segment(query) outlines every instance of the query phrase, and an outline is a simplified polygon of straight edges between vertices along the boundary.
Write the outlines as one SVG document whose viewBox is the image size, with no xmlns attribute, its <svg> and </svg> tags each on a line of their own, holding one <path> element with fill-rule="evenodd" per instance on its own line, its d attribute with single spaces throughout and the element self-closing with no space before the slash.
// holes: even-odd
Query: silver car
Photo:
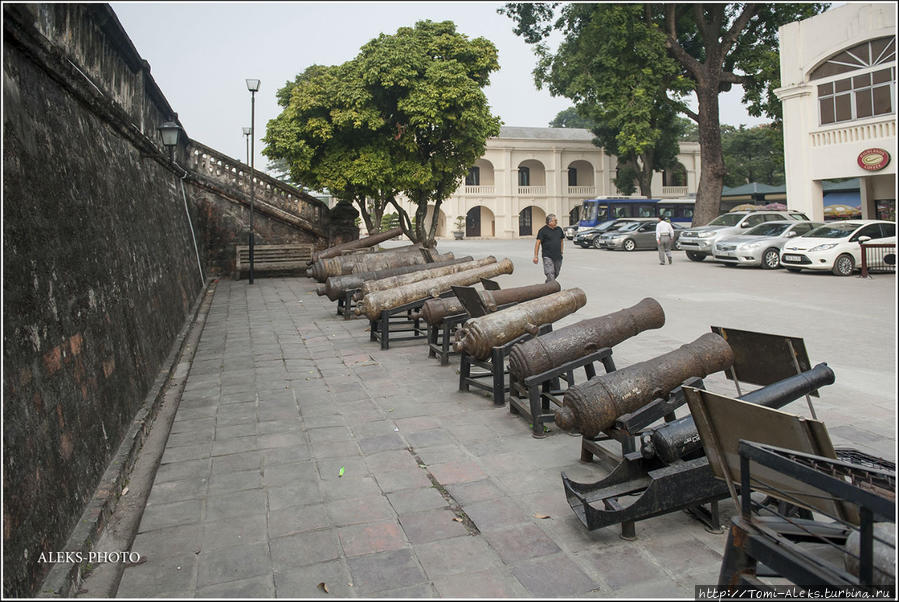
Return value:
<svg viewBox="0 0 899 602">
<path fill-rule="evenodd" d="M 729 265 L 760 266 L 765 269 L 775 269 L 780 267 L 780 253 L 785 243 L 792 238 L 806 233 L 823 224 L 819 222 L 786 220 L 764 222 L 741 234 L 721 239 L 715 245 L 714 260 Z"/>
<path fill-rule="evenodd" d="M 601 238 L 603 246 L 608 249 L 631 251 L 639 249 L 657 249 L 655 233 L 658 220 L 654 218 L 638 218 L 641 220 L 626 224 L 613 231 L 603 234 Z M 676 241 L 681 229 L 678 224 L 673 224 L 675 232 L 674 239 Z"/>
</svg>

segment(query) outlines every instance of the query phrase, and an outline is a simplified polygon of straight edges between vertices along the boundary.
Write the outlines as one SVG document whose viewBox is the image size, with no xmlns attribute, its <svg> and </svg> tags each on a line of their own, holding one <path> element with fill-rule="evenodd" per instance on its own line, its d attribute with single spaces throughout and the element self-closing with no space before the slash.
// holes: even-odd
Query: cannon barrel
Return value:
<svg viewBox="0 0 899 602">
<path fill-rule="evenodd" d="M 417 245 L 408 245 L 370 253 L 342 255 L 334 257 L 316 260 L 306 272 L 316 280 L 323 283 L 328 277 L 358 272 L 373 271 L 408 265 L 427 263 L 426 254 L 432 252 Z"/>
<path fill-rule="evenodd" d="M 380 233 L 373 234 L 365 238 L 361 238 L 350 241 L 329 247 L 312 255 L 312 261 L 338 256 L 345 251 L 370 247 L 399 236 L 403 233 L 402 228 L 399 227 Z"/>
<path fill-rule="evenodd" d="M 519 303 L 561 291 L 561 286 L 556 280 L 547 283 L 489 291 L 479 291 L 478 294 L 485 306 L 492 312 L 499 306 L 511 303 Z M 431 299 L 425 302 L 420 312 L 421 317 L 430 325 L 438 325 L 442 323 L 445 317 L 466 312 L 458 298 L 454 297 L 447 298 Z"/>
<path fill-rule="evenodd" d="M 466 286 L 477 282 L 482 278 L 488 278 L 501 274 L 511 274 L 514 268 L 511 261 L 507 258 L 498 262 L 429 280 L 425 280 L 386 290 L 374 292 L 365 296 L 358 302 L 354 311 L 358 315 L 364 314 L 371 320 L 377 319 L 381 312 L 429 297 L 437 297 L 441 294 L 450 290 L 452 286 Z"/>
<path fill-rule="evenodd" d="M 588 437 L 595 437 L 602 431 L 612 426 L 618 417 L 636 410 L 657 398 L 665 397 L 686 379 L 692 377 L 702 377 L 730 367 L 734 360 L 733 351 L 726 341 L 716 333 L 707 333 L 692 342 L 661 356 L 606 374 L 596 376 L 584 383 L 569 388 L 563 398 L 563 405 L 555 411 L 555 422 L 562 430 L 579 432 Z"/>
<path fill-rule="evenodd" d="M 490 264 L 496 263 L 497 259 L 493 255 L 485 258 L 473 260 L 464 264 L 448 265 L 443 264 L 439 265 L 429 264 L 427 270 L 406 274 L 396 275 L 376 280 L 366 281 L 354 298 L 358 300 L 373 292 L 395 288 L 423 280 L 447 275 Z"/>
<path fill-rule="evenodd" d="M 320 296 L 327 296 L 332 301 L 336 301 L 340 295 L 349 290 L 359 289 L 366 281 L 373 280 L 430 269 L 437 266 L 455 265 L 475 260 L 472 255 L 456 259 L 451 252 L 446 254 L 434 256 L 434 263 L 418 264 L 376 271 L 355 273 L 328 277 L 324 283 L 316 286 L 316 293 Z"/>
<path fill-rule="evenodd" d="M 464 351 L 473 357 L 482 360 L 489 358 L 492 347 L 500 346 L 526 333 L 536 336 L 540 326 L 554 322 L 578 310 L 586 304 L 586 295 L 581 288 L 572 288 L 518 304 L 507 309 L 468 320 L 456 333 L 453 345 L 456 352 Z"/>
<path fill-rule="evenodd" d="M 520 380 L 547 371 L 590 354 L 604 347 L 611 347 L 645 330 L 661 328 L 665 322 L 664 311 L 656 300 L 648 297 L 633 306 L 602 316 L 585 320 L 513 346 L 509 355 L 509 370 Z"/>
<path fill-rule="evenodd" d="M 693 416 L 686 416 L 663 425 L 643 435 L 641 443 L 641 453 L 646 458 L 658 457 L 664 463 L 671 464 L 680 459 L 688 459 L 703 448 Z M 773 409 L 778 409 L 797 399 L 818 389 L 835 382 L 835 375 L 826 363 L 821 363 L 809 370 L 776 382 L 739 397 L 738 399 Z"/>
</svg>

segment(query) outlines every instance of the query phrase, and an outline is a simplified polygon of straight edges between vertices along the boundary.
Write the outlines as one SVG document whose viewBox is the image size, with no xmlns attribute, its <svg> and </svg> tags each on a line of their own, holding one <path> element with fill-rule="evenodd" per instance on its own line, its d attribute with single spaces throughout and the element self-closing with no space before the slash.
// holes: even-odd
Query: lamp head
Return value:
<svg viewBox="0 0 899 602">
<path fill-rule="evenodd" d="M 249 127 L 242 127 L 242 131 L 244 136 L 249 136 L 251 133 L 251 128 Z"/>
<path fill-rule="evenodd" d="M 258 91 L 260 86 L 260 79 L 246 79 L 247 87 L 249 91 L 254 92 Z"/>
<path fill-rule="evenodd" d="M 170 149 L 177 145 L 179 134 L 182 129 L 175 121 L 167 121 L 158 127 L 162 137 L 163 145 Z"/>
</svg>

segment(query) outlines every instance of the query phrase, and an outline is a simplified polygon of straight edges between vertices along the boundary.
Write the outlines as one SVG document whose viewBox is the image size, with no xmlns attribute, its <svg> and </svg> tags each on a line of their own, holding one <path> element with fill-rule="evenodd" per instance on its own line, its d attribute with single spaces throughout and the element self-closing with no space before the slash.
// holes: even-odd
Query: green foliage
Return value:
<svg viewBox="0 0 899 602">
<path fill-rule="evenodd" d="M 613 180 L 616 187 L 619 192 L 628 196 L 633 194 L 636 189 L 636 181 L 640 173 L 632 163 L 619 162 L 616 172 L 616 176 Z"/>
<path fill-rule="evenodd" d="M 747 3 L 669 4 L 536 4 L 512 3 L 499 10 L 514 20 L 516 33 L 535 46 L 538 62 L 534 75 L 538 86 L 547 84 L 551 92 L 571 98 L 576 104 L 591 107 L 597 122 L 612 130 L 620 152 L 639 154 L 652 147 L 662 135 L 664 123 L 653 120 L 664 103 L 663 96 L 681 112 L 697 122 L 702 155 L 702 170 L 694 220 L 704 224 L 717 214 L 725 170 L 721 142 L 717 95 L 738 83 L 744 87 L 743 101 L 751 115 L 780 119 L 780 105 L 772 91 L 780 85 L 777 31 L 780 26 L 824 12 L 826 4 Z M 555 55 L 549 52 L 545 40 L 554 29 L 565 36 Z M 683 102 L 684 94 L 692 91 L 696 94 L 699 109 L 694 112 Z"/>
<path fill-rule="evenodd" d="M 384 232 L 385 231 L 395 228 L 399 226 L 399 216 L 395 213 L 387 213 L 382 216 L 380 224 L 380 231 Z"/>
<path fill-rule="evenodd" d="M 465 229 L 466 216 L 460 215 L 455 218 L 455 227 L 457 231 L 461 231 Z"/>
<path fill-rule="evenodd" d="M 749 128 L 742 126 L 738 129 L 728 126 L 722 126 L 722 146 L 727 172 L 724 182 L 726 186 L 734 187 L 753 182 L 757 182 L 776 186 L 784 184 L 785 180 L 783 133 L 777 126 L 768 125 Z"/>
<path fill-rule="evenodd" d="M 558 113 L 554 119 L 549 123 L 549 127 L 558 128 L 576 128 L 591 129 L 597 126 L 593 121 L 580 115 L 575 107 L 571 107 Z"/>
<path fill-rule="evenodd" d="M 393 35 L 382 35 L 364 45 L 355 59 L 335 67 L 311 66 L 277 93 L 283 112 L 268 123 L 265 154 L 271 158 L 285 158 L 291 166 L 291 176 L 314 187 L 326 187 L 341 198 L 352 198 L 363 207 L 366 196 L 376 201 L 374 214 L 378 223 L 385 204 L 391 203 L 399 213 L 402 224 L 413 241 L 432 243 L 437 224 L 427 230 L 418 227 L 432 202 L 436 213 L 441 202 L 455 190 L 473 163 L 484 153 L 487 137 L 498 135 L 500 120 L 491 114 L 482 88 L 489 83 L 489 74 L 498 69 L 496 47 L 484 38 L 471 39 L 456 32 L 454 23 L 423 21 L 412 27 L 402 27 Z M 416 205 L 417 220 L 411 220 L 394 198 L 404 192 Z"/>
</svg>

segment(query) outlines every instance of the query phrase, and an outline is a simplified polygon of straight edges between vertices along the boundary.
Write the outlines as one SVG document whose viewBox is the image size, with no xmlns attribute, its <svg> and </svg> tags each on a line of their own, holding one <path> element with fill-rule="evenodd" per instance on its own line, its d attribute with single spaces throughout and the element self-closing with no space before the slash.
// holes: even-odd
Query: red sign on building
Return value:
<svg viewBox="0 0 899 602">
<path fill-rule="evenodd" d="M 858 155 L 857 162 L 861 168 L 870 171 L 877 171 L 886 167 L 890 160 L 890 155 L 886 150 L 879 148 L 871 148 L 863 151 Z"/>
</svg>

